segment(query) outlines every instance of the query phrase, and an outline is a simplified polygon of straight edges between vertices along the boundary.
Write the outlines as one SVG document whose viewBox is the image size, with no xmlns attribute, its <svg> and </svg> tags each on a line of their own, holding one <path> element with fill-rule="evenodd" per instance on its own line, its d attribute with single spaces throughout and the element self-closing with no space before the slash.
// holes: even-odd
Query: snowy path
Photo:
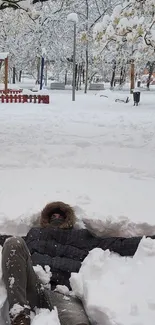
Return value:
<svg viewBox="0 0 155 325">
<path fill-rule="evenodd" d="M 150 95 L 149 104 L 145 105 L 149 95 L 143 95 L 143 105 L 135 108 L 130 104 L 115 104 L 113 99 L 109 100 L 91 94 L 86 97 L 81 94 L 77 96 L 77 101 L 73 104 L 69 94 L 54 93 L 51 97 L 51 102 L 49 106 L 44 105 L 24 104 L 1 104 L 0 109 L 0 206 L 1 222 L 4 216 L 10 219 L 18 218 L 22 214 L 29 216 L 40 209 L 48 201 L 57 199 L 64 200 L 83 209 L 84 215 L 92 217 L 104 217 L 108 215 L 117 216 L 123 215 L 135 221 L 145 221 L 154 223 L 153 217 L 155 212 L 154 200 L 155 184 L 155 115 L 153 107 L 154 97 Z"/>
</svg>

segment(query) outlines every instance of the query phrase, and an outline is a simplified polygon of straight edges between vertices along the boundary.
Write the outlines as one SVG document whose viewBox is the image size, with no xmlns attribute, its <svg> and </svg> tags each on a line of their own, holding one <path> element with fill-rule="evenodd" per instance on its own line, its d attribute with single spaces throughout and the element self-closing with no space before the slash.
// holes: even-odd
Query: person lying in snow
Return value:
<svg viewBox="0 0 155 325">
<path fill-rule="evenodd" d="M 18 237 L 0 236 L 0 245 L 3 245 L 2 256 L 2 265 L 3 277 L 7 292 L 10 313 L 11 325 L 30 325 L 30 310 L 34 310 L 35 307 L 42 308 L 49 308 L 51 311 L 55 305 L 58 309 L 58 313 L 61 325 L 86 325 L 90 324 L 81 302 L 77 298 L 69 297 L 69 300 L 64 299 L 64 295 L 54 290 L 57 285 L 65 285 L 70 289 L 69 279 L 72 272 L 78 272 L 84 259 L 92 249 L 98 247 L 104 250 L 109 249 L 123 256 L 133 256 L 142 237 L 126 238 L 111 237 L 107 238 L 101 238 L 93 236 L 87 229 L 75 229 L 74 226 L 76 221 L 76 217 L 74 211 L 69 205 L 62 202 L 55 202 L 47 204 L 42 211 L 38 226 L 33 228 L 28 232 L 27 236 L 22 238 Z M 49 265 L 52 273 L 50 282 L 51 286 L 51 290 L 45 289 L 32 267 L 39 264 L 43 267 Z"/>
</svg>

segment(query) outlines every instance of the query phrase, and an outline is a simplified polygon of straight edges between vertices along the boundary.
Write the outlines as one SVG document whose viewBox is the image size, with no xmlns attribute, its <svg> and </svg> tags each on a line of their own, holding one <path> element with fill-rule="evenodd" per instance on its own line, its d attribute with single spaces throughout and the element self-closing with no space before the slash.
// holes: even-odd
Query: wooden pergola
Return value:
<svg viewBox="0 0 155 325">
<path fill-rule="evenodd" d="M 4 61 L 5 67 L 5 73 L 4 80 L 5 92 L 7 92 L 8 88 L 8 57 L 9 53 L 7 52 L 3 52 L 1 53 L 0 54 L 0 61 Z"/>
</svg>

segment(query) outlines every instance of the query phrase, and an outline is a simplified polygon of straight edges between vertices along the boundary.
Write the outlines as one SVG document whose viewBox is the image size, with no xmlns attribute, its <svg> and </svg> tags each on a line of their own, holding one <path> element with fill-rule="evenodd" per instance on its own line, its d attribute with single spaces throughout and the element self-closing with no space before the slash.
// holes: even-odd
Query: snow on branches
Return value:
<svg viewBox="0 0 155 325">
<path fill-rule="evenodd" d="M 0 10 L 3 10 L 7 8 L 11 8 L 15 10 L 18 9 L 27 10 L 25 11 L 29 10 L 30 6 L 30 4 L 34 3 L 32 4 L 34 4 L 38 2 L 43 2 L 48 0 L 34 0 L 30 3 L 30 1 L 26 0 L 0 0 Z"/>
<path fill-rule="evenodd" d="M 155 48 L 155 0 L 142 0 L 144 1 L 136 0 L 125 1 L 122 5 L 117 5 L 114 9 L 112 15 L 107 19 L 105 24 L 105 17 L 95 28 L 95 37 L 97 38 L 100 33 L 100 41 L 103 40 L 103 42 L 109 41 L 110 39 L 117 42 L 118 41 L 132 41 L 132 43 L 140 42 L 141 40 L 145 41 L 146 45 L 149 45 Z"/>
</svg>

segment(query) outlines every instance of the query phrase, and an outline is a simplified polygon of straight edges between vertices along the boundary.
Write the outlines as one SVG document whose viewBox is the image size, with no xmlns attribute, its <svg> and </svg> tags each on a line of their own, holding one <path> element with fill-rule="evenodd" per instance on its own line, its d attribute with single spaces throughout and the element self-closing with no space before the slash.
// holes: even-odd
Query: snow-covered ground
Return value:
<svg viewBox="0 0 155 325">
<path fill-rule="evenodd" d="M 133 107 L 132 101 L 127 104 L 121 103 L 115 103 L 113 98 L 107 99 L 91 93 L 87 96 L 79 94 L 75 103 L 71 102 L 71 94 L 55 92 L 51 94 L 51 105 L 25 104 L 0 104 L 0 111 L 0 220 L 1 224 L 0 231 L 6 231 L 3 221 L 5 217 L 9 220 L 18 219 L 26 216 L 28 221 L 31 215 L 41 209 L 49 200 L 64 200 L 80 209 L 80 213 L 86 217 L 97 218 L 105 218 L 109 215 L 115 217 L 124 216 L 134 221 L 146 221 L 154 224 L 155 204 L 154 206 L 155 180 L 155 127 L 154 94 L 143 94 L 140 107 Z"/>
<path fill-rule="evenodd" d="M 51 92 L 51 105 L 33 104 L 0 104 L 0 233 L 24 234 L 30 227 L 35 214 L 42 209 L 47 202 L 55 200 L 62 200 L 74 206 L 79 219 L 83 219 L 89 224 L 89 219 L 95 219 L 101 230 L 110 219 L 111 224 L 121 223 L 123 219 L 128 224 L 147 222 L 151 225 L 155 224 L 154 218 L 155 210 L 154 200 L 155 186 L 155 114 L 154 107 L 155 93 L 142 93 L 140 107 L 133 107 L 133 102 L 126 103 L 115 103 L 115 98 L 125 98 L 128 94 L 123 91 L 123 95 L 118 92 L 111 93 L 106 90 L 107 98 L 91 92 L 86 96 L 79 92 L 73 104 L 70 92 Z M 84 267 L 91 258 L 101 261 L 95 274 L 94 263 L 91 264 L 95 279 L 91 282 L 88 273 L 88 283 L 84 275 L 82 279 L 85 290 L 81 296 L 85 300 L 88 294 L 92 297 L 94 284 L 98 290 L 94 296 L 99 295 L 100 303 L 97 307 L 100 314 L 104 313 L 108 319 L 102 325 L 124 325 L 124 312 L 129 316 L 132 308 L 130 298 L 128 302 L 128 309 L 122 302 L 124 295 L 128 298 L 128 290 L 135 290 L 135 281 L 128 281 L 134 271 L 136 278 L 145 271 L 149 275 L 145 277 L 145 285 L 150 287 L 150 306 L 155 306 L 154 278 L 150 286 L 150 278 L 154 273 L 148 273 L 155 266 L 154 257 L 139 257 L 140 265 L 150 265 L 145 267 L 134 266 L 134 260 L 128 260 L 111 255 L 107 257 L 106 253 L 94 250 L 85 262 Z M 139 315 L 143 305 L 136 307 L 140 295 L 136 294 L 133 300 L 133 310 L 138 310 L 132 314 Z M 146 323 L 137 317 L 125 324 L 146 325 Z M 149 318 L 150 313 L 154 314 L 154 307 L 150 307 L 146 311 L 146 318 L 150 320 L 149 325 L 153 324 Z M 115 290 L 124 290 L 121 296 L 114 296 Z M 105 304 L 101 299 L 105 292 L 109 296 Z M 134 225 L 130 232 L 132 234 L 136 233 Z M 120 283 L 120 279 L 122 275 L 125 286 Z M 77 278 L 77 289 L 79 284 L 80 272 Z M 114 284 L 109 286 L 107 278 Z M 90 299 L 91 306 L 95 301 Z M 113 317 L 109 317 L 109 310 Z M 116 277 L 116 268 L 119 273 Z M 143 288 L 144 281 L 140 284 Z M 142 290 L 140 294 L 146 294 Z M 106 276 L 106 272 L 111 275 Z"/>
</svg>

